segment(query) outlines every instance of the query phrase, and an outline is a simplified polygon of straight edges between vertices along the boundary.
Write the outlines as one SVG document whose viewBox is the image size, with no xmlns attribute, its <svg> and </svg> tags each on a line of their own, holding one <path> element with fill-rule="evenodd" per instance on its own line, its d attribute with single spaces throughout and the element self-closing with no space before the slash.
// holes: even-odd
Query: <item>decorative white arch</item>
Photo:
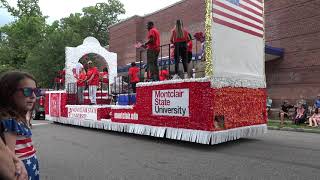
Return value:
<svg viewBox="0 0 320 180">
<path fill-rule="evenodd" d="M 115 78 L 113 77 L 117 77 L 117 55 L 118 54 L 107 51 L 104 47 L 102 47 L 97 39 L 93 37 L 88 37 L 84 39 L 83 44 L 76 47 L 66 47 L 65 51 L 66 53 L 66 58 L 65 67 L 66 73 L 65 78 L 66 90 L 67 88 L 67 84 L 69 83 L 73 83 L 77 82 L 73 75 L 72 69 L 75 68 L 77 63 L 79 62 L 80 58 L 89 53 L 94 53 L 99 55 L 103 57 L 107 64 L 109 69 L 109 86 L 112 84 Z"/>
</svg>

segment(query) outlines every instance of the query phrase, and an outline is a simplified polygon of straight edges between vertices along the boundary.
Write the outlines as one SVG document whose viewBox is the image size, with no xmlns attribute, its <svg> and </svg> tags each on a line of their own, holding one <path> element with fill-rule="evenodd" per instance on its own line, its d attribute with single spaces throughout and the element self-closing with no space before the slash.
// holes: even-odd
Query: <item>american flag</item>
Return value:
<svg viewBox="0 0 320 180">
<path fill-rule="evenodd" d="M 263 0 L 212 0 L 213 4 L 213 21 L 218 24 L 246 33 L 262 38 L 264 33 L 263 8 Z"/>
</svg>

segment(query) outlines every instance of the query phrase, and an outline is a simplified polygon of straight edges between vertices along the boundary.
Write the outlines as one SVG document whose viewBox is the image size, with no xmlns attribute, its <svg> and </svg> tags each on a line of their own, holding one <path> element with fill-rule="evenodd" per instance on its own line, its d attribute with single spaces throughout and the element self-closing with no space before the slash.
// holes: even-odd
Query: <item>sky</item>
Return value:
<svg viewBox="0 0 320 180">
<path fill-rule="evenodd" d="M 102 2 L 106 2 L 106 0 L 39 0 L 39 4 L 43 14 L 50 17 L 47 19 L 47 23 L 51 24 L 54 20 L 58 20 L 64 17 L 68 17 L 72 13 L 81 12 L 83 7 L 92 6 L 98 3 Z M 125 15 L 119 18 L 124 19 L 130 17 L 134 15 L 139 15 L 143 16 L 143 15 L 151 13 L 180 1 L 181 0 L 120 0 L 124 5 L 126 11 Z M 0 26 L 1 26 L 9 22 L 13 21 L 13 17 L 11 17 L 9 13 L 4 9 L 0 9 Z M 11 6 L 16 6 L 16 0 L 7 0 Z"/>
</svg>

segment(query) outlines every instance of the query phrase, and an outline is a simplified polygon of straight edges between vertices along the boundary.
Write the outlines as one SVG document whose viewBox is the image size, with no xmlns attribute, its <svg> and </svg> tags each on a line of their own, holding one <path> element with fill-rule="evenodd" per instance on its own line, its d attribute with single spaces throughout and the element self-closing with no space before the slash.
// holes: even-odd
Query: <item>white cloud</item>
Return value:
<svg viewBox="0 0 320 180">
<path fill-rule="evenodd" d="M 44 15 L 49 16 L 48 23 L 52 23 L 54 20 L 58 20 L 64 17 L 68 17 L 72 13 L 81 12 L 83 7 L 92 6 L 100 2 L 108 2 L 105 0 L 39 0 L 39 4 L 42 11 Z M 123 3 L 126 10 L 126 14 L 120 17 L 125 18 L 130 17 L 134 15 L 140 15 L 142 16 L 153 12 L 180 1 L 181 0 L 119 0 Z M 8 15 L 1 11 L 0 12 L 0 22 L 9 22 L 13 20 L 8 17 Z M 16 0 L 8 0 L 10 5 L 15 6 L 16 4 Z"/>
</svg>

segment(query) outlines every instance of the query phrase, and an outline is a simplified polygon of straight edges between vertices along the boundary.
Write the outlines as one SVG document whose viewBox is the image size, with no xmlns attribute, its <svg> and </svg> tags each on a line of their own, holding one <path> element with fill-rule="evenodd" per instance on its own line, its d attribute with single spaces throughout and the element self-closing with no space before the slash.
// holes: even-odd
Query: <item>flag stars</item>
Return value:
<svg viewBox="0 0 320 180">
<path fill-rule="evenodd" d="M 29 158 L 26 163 L 29 167 L 31 164 L 31 162 Z"/>
<path fill-rule="evenodd" d="M 34 164 L 33 166 L 33 170 L 36 170 L 36 165 Z"/>
</svg>

